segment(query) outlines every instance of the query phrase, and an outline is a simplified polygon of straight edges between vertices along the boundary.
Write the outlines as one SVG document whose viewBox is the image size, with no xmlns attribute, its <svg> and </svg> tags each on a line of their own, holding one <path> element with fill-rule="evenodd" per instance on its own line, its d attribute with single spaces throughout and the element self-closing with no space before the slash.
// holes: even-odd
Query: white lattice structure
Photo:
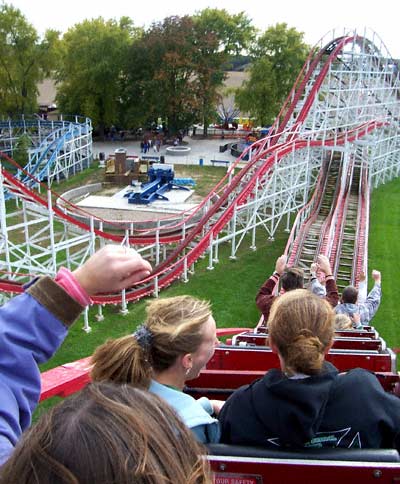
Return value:
<svg viewBox="0 0 400 484">
<path fill-rule="evenodd" d="M 289 229 L 289 216 L 292 211 L 296 211 L 304 204 L 315 184 L 315 170 L 320 168 L 323 160 L 334 151 L 341 151 L 346 161 L 354 154 L 358 163 L 368 164 L 369 173 L 369 186 L 373 188 L 400 175 L 400 142 L 399 127 L 400 105 L 400 84 L 398 70 L 380 38 L 374 33 L 342 32 L 338 38 L 338 32 L 333 32 L 321 40 L 310 58 L 298 83 L 299 86 L 310 68 L 311 73 L 305 84 L 302 95 L 296 100 L 298 90 L 294 89 L 289 96 L 287 104 L 274 126 L 276 130 L 287 114 L 287 123 L 279 140 L 280 145 L 302 139 L 308 142 L 303 149 L 293 149 L 279 160 L 279 148 L 274 152 L 277 162 L 274 169 L 257 181 L 253 199 L 236 210 L 236 230 L 231 230 L 224 240 L 233 240 L 232 257 L 245 234 L 250 230 L 255 241 L 255 227 L 265 227 L 269 237 L 273 236 L 282 217 L 286 216 L 286 224 Z M 353 131 L 376 120 L 380 125 L 374 129 L 359 133 L 354 141 L 349 140 Z M 313 146 L 314 141 L 319 141 L 321 146 Z M 328 64 L 329 55 L 334 59 Z"/>
<path fill-rule="evenodd" d="M 12 158 L 19 138 L 24 134 L 28 136 L 31 143 L 28 153 L 28 163 L 23 167 L 25 172 L 20 172 L 18 176 L 27 184 L 32 186 L 36 185 L 35 181 L 28 176 L 31 175 L 38 181 L 45 179 L 50 187 L 54 179 L 58 181 L 62 178 L 67 178 L 90 165 L 93 159 L 92 146 L 92 127 L 90 119 L 77 116 L 67 117 L 60 115 L 59 120 L 45 120 L 38 117 L 28 119 L 24 117 L 19 120 L 12 120 L 0 121 L 1 136 L 0 141 L 0 150 Z"/>
</svg>

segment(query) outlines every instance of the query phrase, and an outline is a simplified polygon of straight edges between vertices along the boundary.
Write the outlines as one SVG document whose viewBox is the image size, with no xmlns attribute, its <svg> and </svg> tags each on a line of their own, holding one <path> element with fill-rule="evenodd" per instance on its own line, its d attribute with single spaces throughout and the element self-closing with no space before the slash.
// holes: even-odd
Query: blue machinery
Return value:
<svg viewBox="0 0 400 484">
<path fill-rule="evenodd" d="M 148 171 L 149 182 L 140 184 L 140 191 L 130 191 L 123 196 L 128 197 L 128 203 L 137 204 L 148 204 L 157 200 L 169 201 L 168 197 L 162 194 L 172 189 L 188 190 L 190 189 L 182 185 L 182 179 L 176 179 L 174 183 L 174 171 L 172 165 L 158 164 L 153 164 Z M 187 184 L 194 185 L 194 181 L 191 179 L 184 179 L 184 183 Z"/>
</svg>

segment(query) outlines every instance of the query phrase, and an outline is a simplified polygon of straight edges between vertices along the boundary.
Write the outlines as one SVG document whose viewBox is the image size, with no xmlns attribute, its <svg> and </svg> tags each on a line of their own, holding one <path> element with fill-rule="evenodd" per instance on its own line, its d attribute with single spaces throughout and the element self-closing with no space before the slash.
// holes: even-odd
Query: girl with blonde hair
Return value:
<svg viewBox="0 0 400 484">
<path fill-rule="evenodd" d="M 358 368 L 341 375 L 331 363 L 325 361 L 325 355 L 332 346 L 334 331 L 334 311 L 326 301 L 304 289 L 298 289 L 286 293 L 274 302 L 268 321 L 269 343 L 272 349 L 279 357 L 281 370 L 272 369 L 261 379 L 236 391 L 226 402 L 219 416 L 222 434 L 221 441 L 226 443 L 270 446 L 274 447 L 351 447 L 366 448 L 393 447 L 400 448 L 400 398 L 385 392 L 373 373 Z"/>
<path fill-rule="evenodd" d="M 335 329 L 338 330 L 352 330 L 353 328 L 353 323 L 349 316 L 347 314 L 341 313 L 343 314 L 336 314 L 335 317 Z"/>
<path fill-rule="evenodd" d="M 91 373 L 92 381 L 111 381 L 119 383 L 128 383 L 137 387 L 149 390 L 166 400 L 178 413 L 187 426 L 193 431 L 200 442 L 218 442 L 220 434 L 219 423 L 213 416 L 218 414 L 223 402 L 211 401 L 206 398 L 196 400 L 183 392 L 186 381 L 197 377 L 213 355 L 218 341 L 216 337 L 216 325 L 212 315 L 209 303 L 189 296 L 180 296 L 155 300 L 148 305 L 146 322 L 131 335 L 107 341 L 96 350 L 92 358 L 93 367 Z"/>
</svg>

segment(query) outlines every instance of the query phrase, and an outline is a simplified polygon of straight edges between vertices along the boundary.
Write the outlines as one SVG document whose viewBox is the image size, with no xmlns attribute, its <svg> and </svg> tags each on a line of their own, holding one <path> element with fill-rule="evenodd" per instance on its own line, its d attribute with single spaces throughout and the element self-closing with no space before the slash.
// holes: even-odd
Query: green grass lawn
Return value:
<svg viewBox="0 0 400 484">
<path fill-rule="evenodd" d="M 369 273 L 373 268 L 382 271 L 382 303 L 374 319 L 373 323 L 390 348 L 400 347 L 400 333 L 399 328 L 400 300 L 398 292 L 397 283 L 400 279 L 400 179 L 396 179 L 380 187 L 372 192 L 370 212 L 369 243 Z"/>
</svg>

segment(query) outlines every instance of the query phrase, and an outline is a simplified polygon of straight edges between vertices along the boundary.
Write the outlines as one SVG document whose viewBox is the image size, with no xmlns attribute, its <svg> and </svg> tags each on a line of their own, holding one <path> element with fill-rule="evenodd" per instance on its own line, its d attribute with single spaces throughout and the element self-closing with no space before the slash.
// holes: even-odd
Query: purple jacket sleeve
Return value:
<svg viewBox="0 0 400 484">
<path fill-rule="evenodd" d="M 41 388 L 38 364 L 47 361 L 59 347 L 67 333 L 67 327 L 79 315 L 83 308 L 60 287 L 49 278 L 45 277 L 37 280 L 21 295 L 15 297 L 0 308 L 0 393 L 1 397 L 0 410 L 0 466 L 7 459 L 24 430 L 28 428 L 31 422 L 31 415 L 39 400 Z"/>
</svg>

